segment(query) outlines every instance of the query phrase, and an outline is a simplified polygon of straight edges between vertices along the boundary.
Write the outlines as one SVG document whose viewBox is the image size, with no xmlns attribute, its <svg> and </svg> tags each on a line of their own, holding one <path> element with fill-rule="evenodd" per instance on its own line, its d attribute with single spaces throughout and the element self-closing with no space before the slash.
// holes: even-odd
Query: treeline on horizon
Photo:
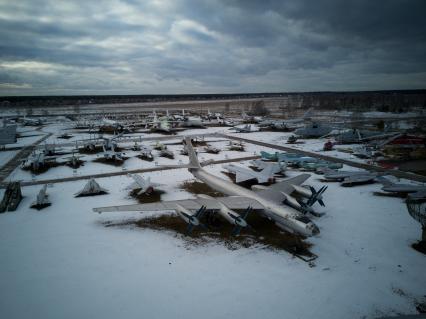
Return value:
<svg viewBox="0 0 426 319">
<path fill-rule="evenodd" d="M 106 104 L 131 103 L 154 102 L 163 102 L 221 100 L 226 99 L 233 100 L 246 99 L 283 98 L 302 101 L 301 108 L 312 107 L 320 108 L 341 107 L 358 107 L 365 108 L 374 107 L 383 111 L 401 111 L 413 107 L 426 107 L 426 90 L 387 90 L 385 91 L 332 92 L 270 93 L 246 93 L 224 94 L 181 94 L 159 95 L 68 95 L 58 96 L 10 96 L 0 97 L 0 106 L 7 107 L 49 107 L 69 105 Z"/>
</svg>

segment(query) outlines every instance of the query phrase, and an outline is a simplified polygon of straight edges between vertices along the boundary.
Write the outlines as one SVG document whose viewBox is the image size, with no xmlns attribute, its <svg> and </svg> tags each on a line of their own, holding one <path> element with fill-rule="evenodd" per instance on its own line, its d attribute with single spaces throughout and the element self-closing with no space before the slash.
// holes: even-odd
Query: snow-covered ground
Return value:
<svg viewBox="0 0 426 319">
<path fill-rule="evenodd" d="M 47 189 L 53 205 L 40 211 L 28 208 L 41 186 L 22 187 L 24 198 L 16 212 L 0 214 L 0 281 L 2 288 L 0 294 L 0 318 L 225 318 L 371 318 L 400 313 L 416 313 L 415 301 L 421 301 L 425 293 L 426 279 L 424 275 L 426 257 L 409 247 L 421 237 L 421 226 L 408 215 L 404 202 L 400 199 L 372 195 L 381 188 L 377 184 L 348 188 L 341 187 L 338 183 L 330 183 L 324 196 L 326 207 L 315 206 L 316 210 L 327 213 L 322 218 L 312 218 L 322 232 L 308 241 L 313 244 L 311 251 L 318 255 L 313 267 L 284 251 L 275 251 L 259 246 L 230 250 L 222 244 L 213 241 L 204 245 L 190 245 L 182 237 L 171 232 L 128 227 L 104 227 L 103 221 L 120 221 L 143 217 L 138 213 L 106 213 L 99 215 L 92 212 L 93 207 L 136 203 L 125 188 L 133 181 L 124 175 L 98 179 L 99 184 L 111 191 L 108 195 L 78 198 L 72 196 L 84 186 L 85 180 L 55 184 Z M 162 200 L 182 199 L 194 196 L 177 187 L 185 180 L 192 179 L 192 175 L 185 169 L 144 173 L 154 181 L 165 185 Z M 219 155 L 200 154 L 200 159 L 249 156 L 263 148 L 247 144 L 246 153 L 222 151 Z M 119 170 L 123 168 L 88 161 L 78 172 L 82 174 Z M 258 132 L 243 136 L 278 144 L 286 133 Z M 42 179 L 56 176 L 72 176 L 73 170 L 66 167 L 58 167 L 36 177 Z M 124 165 L 128 169 L 138 168 L 142 165 L 156 165 L 131 157 Z M 224 178 L 221 165 L 210 165 L 205 169 Z M 321 186 L 320 176 L 313 174 L 307 182 L 317 188 Z M 11 174 L 17 179 L 28 179 L 31 175 L 18 169 Z M 218 141 L 211 144 L 224 149 L 227 141 Z M 177 152 L 183 146 L 171 144 L 170 148 Z M 177 163 L 161 158 L 159 164 Z M 187 161 L 187 156 L 177 155 L 177 160 Z M 296 171 L 289 171 L 289 177 L 300 173 Z"/>
</svg>

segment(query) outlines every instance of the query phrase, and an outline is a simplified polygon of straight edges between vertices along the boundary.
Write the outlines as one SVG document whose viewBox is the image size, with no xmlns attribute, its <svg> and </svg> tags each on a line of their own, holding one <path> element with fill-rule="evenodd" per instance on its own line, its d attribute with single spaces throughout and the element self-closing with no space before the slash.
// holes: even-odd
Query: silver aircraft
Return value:
<svg viewBox="0 0 426 319">
<path fill-rule="evenodd" d="M 376 181 L 377 175 L 376 173 L 365 171 L 340 171 L 329 169 L 325 169 L 323 177 L 327 181 L 336 181 L 341 182 L 341 186 L 351 186 L 363 184 L 373 183 Z"/>
<path fill-rule="evenodd" d="M 235 132 L 240 133 L 248 133 L 256 131 L 252 129 L 252 125 L 248 124 L 247 124 L 243 126 L 235 126 L 231 128 L 228 129 L 231 130 L 235 130 Z"/>
<path fill-rule="evenodd" d="M 197 214 L 201 214 L 206 210 L 217 211 L 224 209 L 222 205 L 237 218 L 240 215 L 234 211 L 239 210 L 247 211 L 248 209 L 259 212 L 264 216 L 274 221 L 276 225 L 285 230 L 307 236 L 311 236 L 319 233 L 319 228 L 306 216 L 296 209 L 282 204 L 287 195 L 297 190 L 293 186 L 299 186 L 309 178 L 310 174 L 302 174 L 275 184 L 271 186 L 252 190 L 247 189 L 205 171 L 200 164 L 191 143 L 190 139 L 187 136 L 186 143 L 188 145 L 189 157 L 189 164 L 185 166 L 192 175 L 197 179 L 205 183 L 215 190 L 227 195 L 223 197 L 219 197 L 211 199 L 198 197 L 193 199 L 165 201 L 154 203 L 92 208 L 94 212 L 129 211 L 163 211 L 172 210 L 185 213 L 185 222 L 195 226 L 200 224 Z"/>
<path fill-rule="evenodd" d="M 417 185 L 398 183 L 394 183 L 382 176 L 377 178 L 377 181 L 383 185 L 384 186 L 380 189 L 385 192 L 397 194 L 402 194 L 409 195 L 411 198 L 420 199 L 426 198 L 426 186 L 424 185 Z"/>
<path fill-rule="evenodd" d="M 40 190 L 37 196 L 35 201 L 31 204 L 30 208 L 35 208 L 39 210 L 43 208 L 51 205 L 51 203 L 48 199 L 47 190 L 47 184 L 45 184 Z"/>
<path fill-rule="evenodd" d="M 155 188 L 156 187 L 160 186 L 163 184 L 155 183 L 151 182 L 150 176 L 146 179 L 141 176 L 137 174 L 128 174 L 128 176 L 132 178 L 135 181 L 127 188 L 129 188 L 133 190 L 138 189 L 140 189 L 137 194 L 138 195 L 146 194 L 148 195 L 154 192 Z"/>
<path fill-rule="evenodd" d="M 262 170 L 268 167 L 271 167 L 272 172 L 275 174 L 284 174 L 287 168 L 287 164 L 284 162 L 270 163 L 272 162 L 266 162 L 260 159 L 256 159 L 251 161 L 250 160 L 250 164 L 258 170 Z"/>
<path fill-rule="evenodd" d="M 235 177 L 236 184 L 241 183 L 246 181 L 255 179 L 259 183 L 266 183 L 275 181 L 274 174 L 275 176 L 274 168 L 276 168 L 271 165 L 267 166 L 258 172 L 252 170 L 244 167 L 238 166 L 234 164 L 225 164 L 221 166 L 231 174 L 236 176 Z"/>
</svg>

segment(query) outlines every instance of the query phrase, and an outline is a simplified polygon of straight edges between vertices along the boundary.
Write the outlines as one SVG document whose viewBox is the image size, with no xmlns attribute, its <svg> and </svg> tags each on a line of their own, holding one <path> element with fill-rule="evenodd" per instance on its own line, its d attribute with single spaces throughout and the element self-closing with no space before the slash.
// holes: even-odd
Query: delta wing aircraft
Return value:
<svg viewBox="0 0 426 319">
<path fill-rule="evenodd" d="M 319 228 L 306 216 L 296 209 L 282 204 L 283 200 L 291 193 L 298 190 L 293 186 L 298 186 L 305 182 L 310 176 L 309 174 L 302 174 L 285 180 L 268 187 L 256 188 L 252 190 L 247 189 L 209 173 L 203 169 L 199 162 L 191 143 L 191 141 L 187 136 L 186 143 L 188 145 L 189 157 L 189 165 L 175 167 L 187 167 L 189 172 L 197 179 L 205 183 L 212 188 L 222 193 L 228 195 L 223 197 L 209 198 L 204 198 L 200 196 L 194 199 L 166 201 L 154 203 L 92 208 L 94 212 L 131 211 L 137 211 L 141 212 L 154 211 L 168 211 L 172 210 L 176 211 L 189 226 L 197 226 L 201 224 L 199 218 L 205 210 L 218 211 L 223 210 L 232 218 L 238 219 L 240 216 L 235 210 L 246 211 L 253 210 L 274 221 L 276 225 L 285 230 L 307 236 L 311 236 L 319 233 Z"/>
</svg>

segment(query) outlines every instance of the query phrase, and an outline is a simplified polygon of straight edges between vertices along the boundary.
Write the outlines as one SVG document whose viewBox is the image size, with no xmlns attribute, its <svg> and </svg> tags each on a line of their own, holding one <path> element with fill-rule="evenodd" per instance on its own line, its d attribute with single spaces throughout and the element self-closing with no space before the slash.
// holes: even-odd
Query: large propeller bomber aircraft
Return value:
<svg viewBox="0 0 426 319">
<path fill-rule="evenodd" d="M 307 210 L 305 206 L 311 207 L 316 201 L 323 205 L 322 194 L 326 189 L 315 192 L 300 186 L 309 178 L 310 174 L 302 174 L 282 181 L 268 187 L 253 187 L 252 190 L 242 187 L 212 174 L 203 169 L 191 144 L 191 140 L 187 137 L 186 144 L 188 146 L 189 164 L 180 166 L 188 168 L 188 170 L 196 179 L 205 183 L 213 189 L 226 195 L 216 198 L 200 195 L 193 199 L 175 200 L 154 203 L 101 207 L 93 208 L 93 212 L 134 211 L 144 212 L 155 211 L 175 211 L 187 223 L 192 226 L 188 228 L 188 233 L 192 232 L 192 228 L 201 224 L 199 218 L 207 211 L 214 211 L 237 226 L 246 227 L 245 218 L 250 210 L 271 220 L 279 227 L 287 231 L 305 236 L 312 236 L 319 233 L 319 228 L 306 215 Z M 294 207 L 283 203 L 290 198 L 292 193 L 296 193 L 304 197 L 308 197 L 308 202 L 293 200 Z M 244 211 L 242 216 L 236 211 Z M 239 234 L 240 229 L 232 233 Z"/>
</svg>

